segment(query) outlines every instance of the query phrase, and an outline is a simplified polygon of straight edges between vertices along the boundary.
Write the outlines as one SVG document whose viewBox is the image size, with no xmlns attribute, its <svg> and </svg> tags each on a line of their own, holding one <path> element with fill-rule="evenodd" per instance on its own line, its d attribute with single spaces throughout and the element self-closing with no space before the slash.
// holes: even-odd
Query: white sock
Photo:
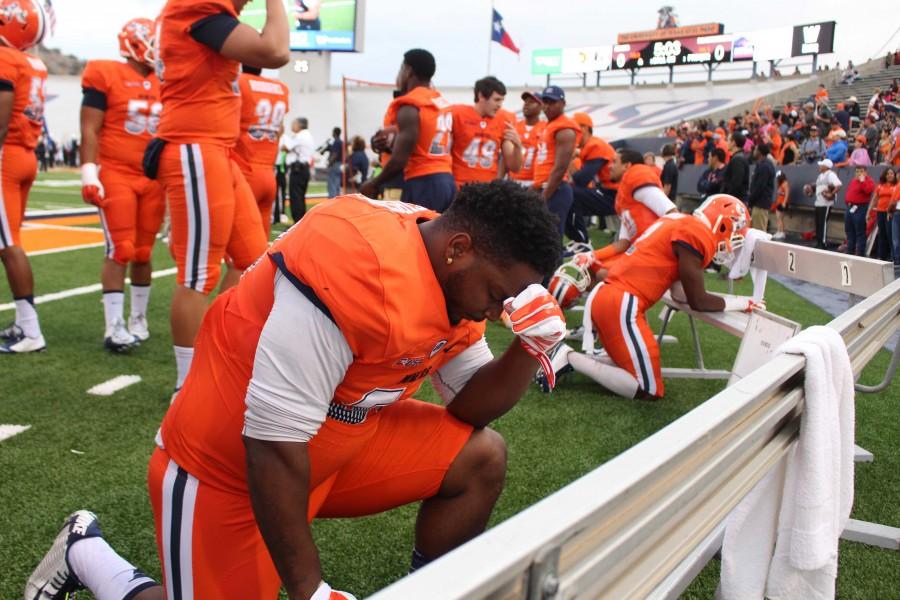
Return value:
<svg viewBox="0 0 900 600">
<path fill-rule="evenodd" d="M 578 372 L 589 377 L 609 390 L 621 396 L 628 398 L 634 398 L 639 388 L 638 382 L 629 372 L 624 369 L 601 362 L 581 353 L 571 352 L 568 356 L 569 364 Z"/>
<path fill-rule="evenodd" d="M 34 305 L 32 296 L 15 299 L 15 324 L 19 326 L 27 337 L 38 338 L 41 334 L 38 318 Z"/>
<path fill-rule="evenodd" d="M 146 315 L 149 302 L 150 292 L 151 288 L 149 284 L 144 285 L 131 283 L 131 293 L 130 297 L 131 301 L 130 315 L 133 317 L 141 315 Z"/>
<path fill-rule="evenodd" d="M 122 320 L 124 311 L 124 291 L 108 291 L 103 293 L 102 300 L 104 307 L 104 313 L 106 330 L 109 330 L 112 324 L 117 320 Z"/>
<path fill-rule="evenodd" d="M 102 537 L 93 537 L 77 541 L 69 548 L 68 562 L 73 572 L 87 589 L 99 600 L 120 600 L 141 590 L 158 585 L 155 581 L 142 573 L 126 560 L 116 553 Z"/>
<path fill-rule="evenodd" d="M 177 374 L 176 385 L 176 389 L 180 389 L 182 386 L 187 376 L 190 369 L 194 352 L 194 347 L 183 347 L 175 345 L 177 346 L 173 346 L 176 362 Z"/>
</svg>

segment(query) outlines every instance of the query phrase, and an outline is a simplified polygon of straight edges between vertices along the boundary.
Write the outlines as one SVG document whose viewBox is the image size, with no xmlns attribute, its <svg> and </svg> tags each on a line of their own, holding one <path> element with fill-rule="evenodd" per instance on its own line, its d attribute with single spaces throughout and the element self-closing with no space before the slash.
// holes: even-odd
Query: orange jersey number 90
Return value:
<svg viewBox="0 0 900 600">
<path fill-rule="evenodd" d="M 135 135 L 141 135 L 145 133 L 152 135 L 156 134 L 162 109 L 162 103 L 156 102 L 151 104 L 148 100 L 134 99 L 129 101 L 128 106 L 128 114 L 125 123 L 125 130 L 129 133 Z"/>
<path fill-rule="evenodd" d="M 451 149 L 452 139 L 453 115 L 448 111 L 437 116 L 436 128 L 437 132 L 434 137 L 430 146 L 429 154 L 437 156 L 448 154 Z"/>
</svg>

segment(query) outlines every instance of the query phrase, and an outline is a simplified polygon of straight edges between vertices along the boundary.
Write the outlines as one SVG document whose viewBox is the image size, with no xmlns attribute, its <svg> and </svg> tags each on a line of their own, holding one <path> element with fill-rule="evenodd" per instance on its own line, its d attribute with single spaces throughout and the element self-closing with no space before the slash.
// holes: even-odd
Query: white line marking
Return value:
<svg viewBox="0 0 900 600">
<path fill-rule="evenodd" d="M 93 224 L 87 224 L 84 226 L 74 226 L 50 224 L 44 223 L 26 222 L 22 224 L 22 229 L 29 229 L 38 230 L 42 229 L 47 230 L 72 231 L 77 232 L 100 232 L 101 230 L 96 226 L 90 226 Z"/>
<path fill-rule="evenodd" d="M 35 251 L 26 253 L 27 256 L 38 256 L 65 252 L 84 249 L 96 248 L 105 246 L 105 242 L 96 242 L 98 243 L 83 244 Z"/>
<path fill-rule="evenodd" d="M 0 441 L 10 438 L 31 428 L 31 425 L 20 425 L 4 424 L 0 424 Z"/>
<path fill-rule="evenodd" d="M 56 188 L 57 187 L 80 187 L 81 183 L 80 179 L 61 179 L 57 180 L 51 179 L 40 179 L 34 182 L 34 186 L 43 186 Z"/>
<path fill-rule="evenodd" d="M 97 214 L 96 207 L 81 206 L 77 207 L 63 204 L 41 203 L 42 206 L 50 208 L 40 209 L 35 209 L 27 210 L 25 214 L 25 219 L 28 220 L 38 218 L 46 218 L 81 215 L 86 214 Z"/>
<path fill-rule="evenodd" d="M 35 305 L 77 296 L 99 292 L 103 289 L 100 283 L 52 293 L 36 297 L 34 300 Z M 153 272 L 151 277 L 155 279 L 176 274 L 177 270 L 175 267 Z M 0 304 L 0 312 L 15 309 L 15 303 Z M 125 281 L 130 284 L 130 278 Z"/>
<path fill-rule="evenodd" d="M 57 195 L 61 195 L 82 196 L 82 193 L 79 191 L 68 190 L 52 189 L 43 189 L 39 186 L 34 186 L 30 191 L 40 193 Z"/>
<path fill-rule="evenodd" d="M 141 381 L 140 375 L 120 375 L 100 384 L 94 386 L 86 391 L 89 394 L 100 396 L 110 396 L 123 389 Z"/>
</svg>

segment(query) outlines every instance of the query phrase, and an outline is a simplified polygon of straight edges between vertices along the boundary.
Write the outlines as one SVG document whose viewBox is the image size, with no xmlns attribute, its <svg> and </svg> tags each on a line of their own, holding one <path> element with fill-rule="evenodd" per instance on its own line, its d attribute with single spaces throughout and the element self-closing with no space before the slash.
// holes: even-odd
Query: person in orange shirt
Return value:
<svg viewBox="0 0 900 600">
<path fill-rule="evenodd" d="M 522 109 L 523 119 L 516 122 L 516 131 L 522 143 L 523 161 L 522 166 L 518 171 L 509 173 L 510 179 L 518 182 L 523 186 L 529 188 L 533 186 L 534 174 L 534 160 L 538 145 L 547 122 L 541 119 L 543 104 L 539 97 L 531 91 L 524 91 L 521 96 L 523 103 Z"/>
<path fill-rule="evenodd" d="M 515 115 L 501 108 L 507 91 L 505 85 L 495 77 L 489 76 L 476 81 L 474 89 L 475 105 L 456 104 L 450 108 L 453 116 L 452 139 L 452 166 L 454 179 L 458 187 L 473 182 L 485 182 L 504 177 L 506 172 L 517 172 L 521 168 L 523 160 L 522 144 L 515 127 Z"/>
<path fill-rule="evenodd" d="M 416 569 L 483 532 L 503 485 L 507 455 L 502 437 L 486 425 L 512 408 L 526 390 L 539 362 L 550 368 L 546 353 L 561 341 L 566 329 L 561 309 L 539 283 L 553 271 L 563 248 L 545 203 L 535 194 L 508 180 L 466 185 L 443 216 L 415 205 L 348 195 L 323 202 L 273 244 L 265 256 L 213 304 L 200 331 L 194 368 L 164 420 L 147 476 L 167 597 L 276 599 L 282 584 L 291 599 L 340 600 L 324 582 L 309 523 L 312 519 L 357 517 L 420 501 L 412 565 Z M 105 561 L 83 556 L 82 539 L 65 531 L 42 565 L 60 581 L 82 580 L 102 568 Z M 484 338 L 485 319 L 498 320 L 504 312 L 516 337 L 504 354 L 495 360 Z M 428 376 L 446 407 L 414 399 Z"/>
<path fill-rule="evenodd" d="M 270 233 L 272 222 L 272 209 L 275 199 L 276 188 L 274 167 L 278 154 L 279 133 L 289 108 L 289 89 L 284 83 L 261 75 L 261 69 L 243 64 L 239 84 L 241 95 L 241 134 L 236 147 L 236 152 L 243 160 L 244 173 L 253 193 L 267 240 Z"/>
<path fill-rule="evenodd" d="M 784 229 L 784 213 L 788 207 L 790 202 L 790 184 L 784 172 L 779 170 L 776 174 L 776 198 L 771 210 L 776 213 L 776 232 L 773 236 L 773 240 L 782 240 L 786 237 Z"/>
<path fill-rule="evenodd" d="M 282 0 L 266 0 L 266 22 L 261 32 L 237 20 L 247 0 L 168 0 L 157 22 L 158 53 L 156 67 L 161 86 L 162 111 L 157 139 L 149 144 L 145 156 L 145 172 L 161 183 L 167 198 L 171 223 L 170 246 L 177 265 L 177 285 L 171 303 L 171 324 L 177 373 L 175 388 L 179 389 L 190 367 L 195 337 L 208 305 L 208 295 L 219 282 L 223 257 L 227 254 L 235 270 L 244 270 L 264 252 L 267 244 L 253 194 L 234 158 L 234 148 L 240 136 L 241 99 L 239 85 L 240 64 L 277 69 L 289 60 L 288 26 Z"/>
<path fill-rule="evenodd" d="M 564 90 L 557 86 L 547 86 L 540 95 L 547 122 L 536 152 L 533 187 L 541 193 L 551 212 L 559 218 L 558 227 L 561 237 L 569 219 L 574 199 L 572 189 L 569 183 L 568 170 L 575 153 L 579 126 L 564 114 L 566 102 Z"/>
<path fill-rule="evenodd" d="M 0 20 L 0 181 L 2 196 L 0 200 L 0 255 L 15 305 L 15 321 L 0 331 L 0 352 L 13 354 L 44 351 L 46 346 L 34 305 L 34 284 L 31 266 L 20 242 L 20 231 L 31 186 L 37 174 L 37 164 L 34 150 L 41 135 L 46 91 L 47 69 L 40 59 L 24 52 L 42 41 L 47 25 L 47 16 L 38 0 L 3 0 L 0 4 L 0 14 L 13 14 L 17 18 Z"/>
<path fill-rule="evenodd" d="M 692 215 L 678 213 L 661 218 L 639 238 L 629 252 L 612 265 L 605 280 L 592 291 L 585 306 L 583 354 L 566 345 L 561 345 L 552 358 L 555 380 L 573 370 L 587 376 L 617 395 L 627 398 L 658 399 L 664 396 L 659 345 L 646 319 L 646 312 L 672 287 L 679 299 L 698 311 L 751 311 L 757 307 L 764 308 L 765 304 L 743 296 L 722 297 L 705 291 L 703 271 L 711 263 L 728 264 L 742 245 L 749 226 L 749 216 L 743 202 L 731 196 L 720 194 L 709 197 Z M 604 347 L 599 355 L 594 353 L 595 333 Z M 544 390 L 548 390 L 545 373 L 538 376 L 537 382 Z"/>
<path fill-rule="evenodd" d="M 827 90 L 824 84 L 820 83 L 816 92 L 815 97 L 815 101 L 816 105 L 828 101 L 829 95 Z"/>
<path fill-rule="evenodd" d="M 153 246 L 165 212 L 165 201 L 159 184 L 145 177 L 142 171 L 143 152 L 156 131 L 162 106 L 159 101 L 159 81 L 153 73 L 153 21 L 139 18 L 128 21 L 119 34 L 120 53 L 126 62 L 98 60 L 88 62 L 82 75 L 81 148 L 82 194 L 85 202 L 98 207 L 106 241 L 106 249 L 101 275 L 105 323 L 104 344 L 109 351 L 124 352 L 149 338 L 147 317 L 152 271 L 151 258 Z M 127 326 L 124 319 L 124 293 L 126 269 L 131 266 L 131 310 Z"/>
<path fill-rule="evenodd" d="M 617 184 L 609 179 L 610 166 L 615 157 L 616 151 L 605 140 L 593 134 L 593 122 L 589 114 L 579 112 L 573 114 L 573 119 L 582 131 L 577 158 L 579 165 L 572 174 L 573 200 L 572 217 L 567 223 L 566 234 L 573 242 L 590 243 L 585 217 L 592 215 L 605 216 L 615 216 L 615 199 Z"/>
<path fill-rule="evenodd" d="M 378 176 L 362 184 L 359 192 L 374 199 L 383 185 L 402 172 L 404 179 L 401 200 L 442 212 L 452 203 L 456 190 L 452 169 L 451 151 L 453 120 L 449 102 L 436 90 L 432 88 L 431 80 L 436 70 L 435 59 L 431 53 L 423 49 L 413 49 L 406 52 L 397 77 L 397 86 L 400 93 L 390 104 L 385 120 L 396 132 L 389 159 Z"/>
<path fill-rule="evenodd" d="M 888 166 L 882 173 L 879 179 L 879 183 L 875 188 L 872 206 L 876 213 L 876 220 L 878 228 L 876 257 L 880 260 L 892 260 L 892 218 L 890 210 L 893 196 L 897 187 L 896 172 Z"/>
</svg>

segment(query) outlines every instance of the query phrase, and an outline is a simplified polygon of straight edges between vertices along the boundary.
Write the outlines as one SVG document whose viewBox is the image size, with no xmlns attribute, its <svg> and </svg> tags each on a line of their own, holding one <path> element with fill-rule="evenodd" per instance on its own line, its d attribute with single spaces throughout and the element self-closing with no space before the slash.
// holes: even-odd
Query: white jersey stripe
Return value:
<svg viewBox="0 0 900 600">
<path fill-rule="evenodd" d="M 14 245 L 13 238 L 8 217 L 6 213 L 5 200 L 2 187 L 0 185 L 0 250 Z M 3 155 L 2 148 L 0 148 L 0 171 L 2 171 L 2 167 Z"/>
</svg>

